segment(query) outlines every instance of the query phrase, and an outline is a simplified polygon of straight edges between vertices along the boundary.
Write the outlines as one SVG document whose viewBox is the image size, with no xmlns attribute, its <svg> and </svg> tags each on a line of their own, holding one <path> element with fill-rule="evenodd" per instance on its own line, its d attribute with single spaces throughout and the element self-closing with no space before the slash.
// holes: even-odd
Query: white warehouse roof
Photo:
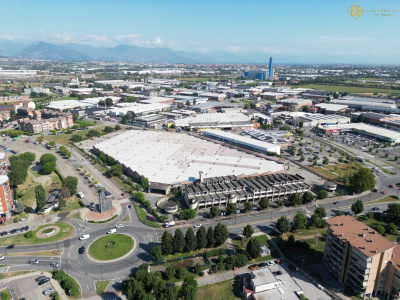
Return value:
<svg viewBox="0 0 400 300">
<path fill-rule="evenodd" d="M 199 170 L 204 173 L 205 178 L 218 176 L 259 174 L 279 172 L 283 171 L 283 164 L 268 160 L 240 151 L 182 133 L 162 132 L 131 130 L 95 145 L 94 148 L 111 156 L 124 166 L 148 178 L 150 182 L 173 184 L 196 180 L 199 176 Z"/>
</svg>

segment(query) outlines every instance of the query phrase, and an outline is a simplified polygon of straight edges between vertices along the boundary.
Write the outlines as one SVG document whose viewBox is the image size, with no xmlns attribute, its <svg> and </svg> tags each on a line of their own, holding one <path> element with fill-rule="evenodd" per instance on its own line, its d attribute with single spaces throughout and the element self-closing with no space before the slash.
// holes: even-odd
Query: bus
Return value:
<svg viewBox="0 0 400 300">
<path fill-rule="evenodd" d="M 360 162 L 364 162 L 365 161 L 363 157 L 359 156 L 356 156 L 355 159 Z"/>
</svg>

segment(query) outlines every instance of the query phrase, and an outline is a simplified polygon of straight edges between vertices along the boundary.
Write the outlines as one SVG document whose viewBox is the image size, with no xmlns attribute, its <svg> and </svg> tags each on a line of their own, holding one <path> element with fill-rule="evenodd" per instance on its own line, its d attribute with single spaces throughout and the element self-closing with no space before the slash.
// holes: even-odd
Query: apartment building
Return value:
<svg viewBox="0 0 400 300">
<path fill-rule="evenodd" d="M 10 116 L 10 111 L 8 110 L 0 110 L 0 121 L 6 121 L 10 119 L 11 115 Z"/>
<path fill-rule="evenodd" d="M 369 297 L 373 295 L 387 293 L 391 293 L 391 289 L 395 288 L 397 293 L 400 286 L 400 278 L 394 277 L 399 268 L 398 264 L 394 265 L 392 260 L 398 250 L 394 251 L 396 245 L 384 237 L 380 235 L 373 229 L 361 222 L 348 215 L 344 215 L 331 218 L 327 222 L 328 224 L 327 237 L 324 254 L 324 261 L 331 274 L 343 284 L 352 288 L 355 292 L 363 297 Z M 390 265 L 394 266 L 395 270 L 390 272 Z M 397 279 L 394 285 L 393 278 Z M 400 260 L 397 256 L 395 260 Z"/>
<path fill-rule="evenodd" d="M 6 160 L 6 154 L 4 152 L 0 152 L 0 174 L 3 175 L 7 174 L 8 172 L 8 168 Z"/>
<path fill-rule="evenodd" d="M 7 175 L 0 175 L 0 214 L 4 214 L 7 213 L 14 208 L 14 204 L 9 183 L 9 179 Z"/>
<path fill-rule="evenodd" d="M 310 190 L 310 186 L 304 182 L 304 178 L 299 175 L 293 175 L 280 173 L 274 174 L 240 178 L 236 176 L 227 176 L 207 178 L 203 178 L 203 174 L 200 172 L 200 179 L 188 185 L 182 187 L 184 198 L 189 208 L 196 209 L 206 209 L 214 206 L 225 207 L 230 203 L 234 203 L 255 202 L 264 197 L 272 198 L 273 199 L 286 197 L 293 193 L 303 193 Z"/>
<path fill-rule="evenodd" d="M 18 120 L 20 130 L 25 131 L 31 133 L 37 133 L 44 132 L 52 130 L 60 130 L 69 128 L 73 126 L 73 121 L 72 116 L 70 117 L 65 116 L 65 117 L 61 116 L 61 117 L 49 119 L 36 120 L 22 119 Z"/>
</svg>

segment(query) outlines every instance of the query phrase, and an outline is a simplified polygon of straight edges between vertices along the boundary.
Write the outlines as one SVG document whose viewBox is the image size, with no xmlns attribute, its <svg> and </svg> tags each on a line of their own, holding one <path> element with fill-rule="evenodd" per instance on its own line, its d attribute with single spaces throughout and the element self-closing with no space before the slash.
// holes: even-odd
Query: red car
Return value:
<svg viewBox="0 0 400 300">
<path fill-rule="evenodd" d="M 380 193 L 384 194 L 387 192 L 383 191 Z"/>
<path fill-rule="evenodd" d="M 27 143 L 28 143 L 31 141 L 29 140 L 24 141 Z"/>
<path fill-rule="evenodd" d="M 121 193 L 121 196 L 125 196 L 125 193 Z"/>
<path fill-rule="evenodd" d="M 391 184 L 391 185 L 388 186 L 391 188 L 395 187 Z"/>
</svg>

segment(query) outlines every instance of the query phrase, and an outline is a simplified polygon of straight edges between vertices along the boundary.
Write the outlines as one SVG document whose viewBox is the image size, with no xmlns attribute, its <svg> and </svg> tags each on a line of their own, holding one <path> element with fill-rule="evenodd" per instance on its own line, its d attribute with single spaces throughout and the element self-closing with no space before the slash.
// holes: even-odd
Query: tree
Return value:
<svg viewBox="0 0 400 300">
<path fill-rule="evenodd" d="M 312 202 L 314 199 L 314 197 L 312 193 L 308 191 L 307 191 L 303 193 L 302 198 L 302 202 L 305 204 Z"/>
<path fill-rule="evenodd" d="M 200 263 L 196 263 L 195 267 L 194 265 L 194 270 L 195 274 L 200 274 L 202 271 L 202 267 Z"/>
<path fill-rule="evenodd" d="M 371 170 L 367 168 L 361 168 L 356 172 L 352 174 L 349 178 L 349 182 L 350 186 L 354 192 L 359 193 L 361 193 L 365 191 L 373 189 L 375 186 L 375 178 Z"/>
<path fill-rule="evenodd" d="M 122 165 L 118 164 L 114 165 L 113 165 L 109 171 L 109 175 L 113 177 L 113 176 L 118 177 L 122 175 L 123 174 Z"/>
<path fill-rule="evenodd" d="M 305 159 L 305 156 L 302 154 L 300 158 L 300 160 L 302 163 Z"/>
<path fill-rule="evenodd" d="M 56 162 L 57 158 L 52 154 L 43 154 L 40 158 L 40 163 L 43 165 L 50 162 Z"/>
<path fill-rule="evenodd" d="M 70 190 L 67 188 L 69 187 L 63 186 L 60 192 L 60 196 L 64 199 L 69 199 L 71 197 Z"/>
<path fill-rule="evenodd" d="M 360 213 L 364 210 L 363 202 L 360 200 L 358 200 L 352 204 L 351 209 L 355 214 L 356 215 Z"/>
<path fill-rule="evenodd" d="M 246 250 L 249 256 L 254 259 L 254 258 L 258 258 L 256 257 L 260 256 L 261 250 L 259 242 L 256 239 L 252 238 L 251 238 L 247 244 Z"/>
<path fill-rule="evenodd" d="M 201 226 L 197 232 L 196 231 L 197 249 L 201 250 L 200 249 L 207 247 L 207 234 L 206 230 L 204 226 Z"/>
<path fill-rule="evenodd" d="M 83 137 L 81 135 L 75 134 L 73 136 L 72 134 L 71 140 L 76 143 L 77 142 L 79 142 L 83 140 Z"/>
<path fill-rule="evenodd" d="M 400 223 L 400 204 L 398 203 L 392 203 L 388 205 L 388 209 L 386 211 L 387 217 L 388 215 L 389 222 L 393 222 L 394 224 L 399 225 Z"/>
<path fill-rule="evenodd" d="M 336 216 L 341 216 L 345 214 L 340 210 L 336 212 L 335 215 Z"/>
<path fill-rule="evenodd" d="M 26 207 L 25 206 L 22 202 L 21 200 L 15 200 L 15 205 L 14 212 L 17 214 L 19 214 L 25 211 Z"/>
<path fill-rule="evenodd" d="M 193 209 L 184 209 L 186 210 L 181 210 L 179 214 L 179 218 L 182 219 L 188 220 L 191 219 L 195 218 L 197 216 L 197 212 Z"/>
<path fill-rule="evenodd" d="M 177 229 L 175 232 L 175 234 L 173 240 L 173 253 L 182 253 L 185 247 L 185 238 L 183 233 L 181 229 Z"/>
<path fill-rule="evenodd" d="M 107 158 L 103 152 L 101 152 L 98 158 L 101 162 L 105 163 L 107 160 Z"/>
<path fill-rule="evenodd" d="M 281 233 L 285 233 L 290 231 L 290 224 L 289 220 L 286 216 L 282 216 L 277 220 L 276 225 L 276 229 Z"/>
<path fill-rule="evenodd" d="M 309 226 L 312 227 L 321 227 L 322 223 L 322 221 L 320 217 L 319 218 L 318 214 L 315 213 L 311 216 Z"/>
<path fill-rule="evenodd" d="M 149 184 L 149 182 L 148 178 L 143 177 L 141 181 L 141 184 L 143 188 L 144 189 L 148 188 Z"/>
<path fill-rule="evenodd" d="M 264 197 L 260 199 L 259 204 L 260 208 L 263 209 L 267 209 L 269 206 L 269 199 L 266 197 Z"/>
<path fill-rule="evenodd" d="M 185 279 L 187 275 L 187 271 L 185 267 L 179 267 L 177 271 L 176 272 L 176 278 L 182 280 L 184 280 Z"/>
<path fill-rule="evenodd" d="M 207 231 L 207 238 L 208 244 L 208 248 L 210 248 L 214 247 L 215 243 L 214 235 L 214 231 L 212 227 L 210 226 Z"/>
<path fill-rule="evenodd" d="M 20 184 L 24 182 L 28 175 L 28 168 L 29 166 L 27 161 L 17 156 L 12 161 L 13 156 L 10 157 L 11 169 L 8 175 L 10 182 L 10 184 L 15 187 Z"/>
<path fill-rule="evenodd" d="M 90 129 L 86 135 L 90 138 L 93 137 L 98 137 L 100 136 L 100 132 L 94 129 L 91 129 L 91 131 Z"/>
<path fill-rule="evenodd" d="M 285 247 L 288 249 L 290 249 L 294 247 L 295 245 L 295 237 L 292 235 L 290 235 L 287 240 L 285 244 Z"/>
<path fill-rule="evenodd" d="M 385 233 L 385 229 L 382 225 L 378 225 L 376 228 L 376 231 L 381 235 L 383 235 Z"/>
<path fill-rule="evenodd" d="M 236 213 L 237 209 L 236 205 L 233 203 L 229 203 L 227 206 L 226 210 L 228 214 L 232 214 Z"/>
<path fill-rule="evenodd" d="M 67 201 L 66 203 L 66 199 L 62 197 L 61 199 L 60 197 L 59 204 L 59 208 L 61 208 L 61 209 L 66 207 Z"/>
<path fill-rule="evenodd" d="M 160 245 L 156 245 L 152 247 L 151 254 L 155 262 L 160 262 L 164 260 L 164 258 L 162 254 L 162 247 Z"/>
<path fill-rule="evenodd" d="M 289 196 L 288 200 L 290 203 L 290 204 L 294 206 L 299 205 L 302 203 L 302 199 L 300 195 L 298 193 L 294 193 Z"/>
<path fill-rule="evenodd" d="M 114 128 L 109 126 L 107 126 L 104 128 L 104 132 L 109 133 L 110 133 L 114 131 Z"/>
<path fill-rule="evenodd" d="M 183 282 L 183 283 L 180 290 L 180 294 L 183 299 L 184 300 L 194 300 L 196 299 L 197 289 L 197 282 L 193 276 L 187 276 Z"/>
<path fill-rule="evenodd" d="M 398 232 L 396 225 L 392 222 L 388 224 L 386 230 L 387 233 L 392 235 L 396 235 Z"/>
<path fill-rule="evenodd" d="M 308 221 L 307 220 L 307 216 L 303 213 L 299 211 L 295 216 L 293 220 L 294 224 L 294 228 L 297 230 L 301 230 L 306 228 L 307 226 Z"/>
<path fill-rule="evenodd" d="M 170 280 L 174 278 L 176 273 L 175 269 L 171 266 L 168 266 L 165 271 L 165 274 L 168 280 Z"/>
<path fill-rule="evenodd" d="M 213 218 L 217 216 L 220 216 L 221 215 L 221 211 L 220 210 L 217 206 L 213 206 L 210 210 L 210 217 Z"/>
<path fill-rule="evenodd" d="M 45 174 L 50 174 L 56 170 L 56 162 L 48 162 L 43 165 L 43 169 Z"/>
<path fill-rule="evenodd" d="M 113 105 L 113 102 L 111 98 L 106 98 L 105 101 L 106 106 L 110 107 L 111 106 Z"/>
<path fill-rule="evenodd" d="M 179 286 L 173 286 L 166 288 L 164 295 L 164 300 L 174 300 L 178 299 L 179 291 Z M 161 297 L 160 299 L 162 299 Z"/>
<path fill-rule="evenodd" d="M 134 198 L 138 201 L 142 203 L 145 201 L 145 197 L 143 193 L 142 192 L 139 192 L 135 193 L 135 194 Z"/>
<path fill-rule="evenodd" d="M 36 154 L 31 152 L 27 152 L 20 154 L 20 157 L 27 161 L 30 165 L 31 164 L 35 161 L 36 157 Z"/>
<path fill-rule="evenodd" d="M 186 233 L 185 238 L 186 246 L 186 250 L 189 252 L 196 250 L 197 246 L 197 242 L 196 237 L 194 234 L 193 229 L 190 227 L 189 227 Z"/>
<path fill-rule="evenodd" d="M 323 199 L 327 198 L 329 194 L 328 195 L 328 191 L 324 190 L 320 190 L 318 193 L 317 197 L 319 198 L 317 199 Z"/>
<path fill-rule="evenodd" d="M 173 253 L 173 237 L 169 231 L 165 231 L 162 236 L 161 240 L 161 244 L 162 252 L 164 255 L 168 255 Z"/>
<path fill-rule="evenodd" d="M 63 186 L 67 187 L 69 190 L 71 195 L 76 195 L 77 193 L 78 181 L 77 177 L 72 176 L 68 176 L 64 178 L 64 181 Z"/>
<path fill-rule="evenodd" d="M 252 203 L 251 202 L 248 202 L 244 203 L 244 208 L 246 212 L 247 212 L 252 210 Z"/>
<path fill-rule="evenodd" d="M 117 124 L 114 128 L 115 131 L 117 131 L 121 130 L 121 126 Z"/>
<path fill-rule="evenodd" d="M 45 191 L 42 185 L 39 185 L 35 187 L 35 195 L 37 208 L 39 211 L 43 209 L 43 208 L 46 204 L 46 196 Z"/>
<path fill-rule="evenodd" d="M 317 207 L 314 212 L 314 215 L 315 213 L 318 217 L 322 219 L 326 217 L 326 212 L 324 207 Z"/>
<path fill-rule="evenodd" d="M 55 141 L 50 141 L 48 144 L 53 147 L 56 145 Z"/>
<path fill-rule="evenodd" d="M 324 158 L 322 163 L 325 164 L 323 165 L 329 164 L 329 159 L 328 158 Z"/>
<path fill-rule="evenodd" d="M 245 227 L 244 228 L 242 233 L 246 238 L 250 238 L 254 232 L 254 231 L 251 225 L 249 224 Z"/>
<path fill-rule="evenodd" d="M 108 156 L 106 160 L 106 163 L 110 166 L 116 165 L 115 164 L 115 160 L 112 156 Z"/>
<path fill-rule="evenodd" d="M 229 233 L 226 225 L 222 223 L 218 223 L 214 230 L 214 235 L 215 245 L 218 246 L 219 246 L 225 243 L 229 236 Z"/>
</svg>

